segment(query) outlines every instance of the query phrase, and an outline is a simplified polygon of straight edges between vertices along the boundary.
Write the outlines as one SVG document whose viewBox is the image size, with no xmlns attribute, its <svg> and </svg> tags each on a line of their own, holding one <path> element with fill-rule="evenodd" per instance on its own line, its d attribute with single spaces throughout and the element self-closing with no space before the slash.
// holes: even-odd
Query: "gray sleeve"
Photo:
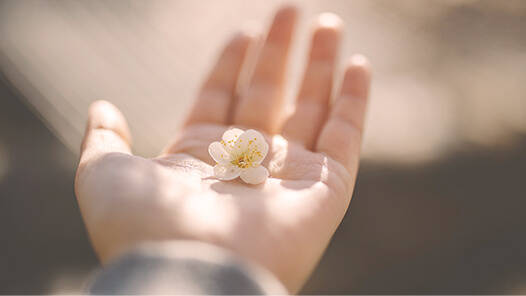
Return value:
<svg viewBox="0 0 526 296">
<path fill-rule="evenodd" d="M 197 242 L 183 241 L 152 243 L 144 244 L 128 252 L 107 265 L 96 275 L 88 289 L 90 294 L 186 294 L 215 295 L 243 294 L 247 295 L 264 294 L 288 294 L 282 285 L 267 271 L 241 260 L 229 252 L 218 247 Z"/>
</svg>

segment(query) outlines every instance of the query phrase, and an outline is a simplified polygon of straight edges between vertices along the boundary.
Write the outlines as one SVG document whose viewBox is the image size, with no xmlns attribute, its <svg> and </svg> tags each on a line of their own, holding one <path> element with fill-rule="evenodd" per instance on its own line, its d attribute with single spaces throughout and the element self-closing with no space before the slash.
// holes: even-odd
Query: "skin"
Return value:
<svg viewBox="0 0 526 296">
<path fill-rule="evenodd" d="M 290 42 L 298 12 L 294 7 L 284 6 L 276 13 L 265 38 L 253 33 L 239 31 L 227 44 L 205 82 L 185 123 L 158 158 L 148 159 L 132 155 L 130 145 L 130 133 L 124 117 L 116 107 L 105 101 L 94 102 L 90 108 L 87 129 L 83 143 L 75 187 L 80 209 L 94 248 L 103 263 L 110 261 L 132 247 L 147 241 L 194 240 L 220 246 L 253 263 L 259 264 L 276 276 L 291 293 L 297 292 L 309 277 L 345 214 L 351 199 L 359 163 L 359 153 L 370 77 L 368 63 L 363 56 L 354 56 L 347 60 L 342 74 L 334 77 L 343 22 L 335 15 L 326 13 L 319 16 L 314 23 L 305 74 L 293 112 L 287 115 L 282 112 L 283 94 Z M 220 140 L 222 135 L 230 126 L 261 131 L 271 147 L 263 164 L 270 171 L 270 178 L 262 185 L 247 185 L 238 179 L 226 182 L 215 179 L 212 173 L 214 162 L 206 150 L 211 142 Z M 341 90 L 331 95 L 333 83 L 341 79 Z M 259 39 L 265 40 L 260 51 L 251 50 Z M 254 70 L 245 71 L 250 64 Z"/>
</svg>

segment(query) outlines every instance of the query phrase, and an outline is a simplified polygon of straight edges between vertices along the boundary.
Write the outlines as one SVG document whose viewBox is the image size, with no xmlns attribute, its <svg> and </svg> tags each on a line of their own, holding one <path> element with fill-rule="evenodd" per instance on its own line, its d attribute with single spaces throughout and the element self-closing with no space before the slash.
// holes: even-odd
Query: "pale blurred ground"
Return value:
<svg viewBox="0 0 526 296">
<path fill-rule="evenodd" d="M 289 100 L 294 96 L 305 57 L 308 23 L 319 12 L 330 11 L 339 14 L 347 25 L 342 56 L 363 53 L 372 61 L 374 75 L 362 168 L 350 210 L 327 253 L 303 292 L 325 294 L 492 294 L 526 294 L 526 173 L 526 33 L 526 1 L 451 1 L 309 0 L 298 2 L 302 12 L 290 74 Z M 0 293 L 78 293 L 87 273 L 98 265 L 84 234 L 73 192 L 73 177 L 88 104 L 96 99 L 105 98 L 118 105 L 129 119 L 134 138 L 134 152 L 147 157 L 156 155 L 176 130 L 222 43 L 239 27 L 265 24 L 282 1 L 33 1 L 0 1 L 0 68 L 4 75 L 0 95 L 0 236 Z"/>
</svg>

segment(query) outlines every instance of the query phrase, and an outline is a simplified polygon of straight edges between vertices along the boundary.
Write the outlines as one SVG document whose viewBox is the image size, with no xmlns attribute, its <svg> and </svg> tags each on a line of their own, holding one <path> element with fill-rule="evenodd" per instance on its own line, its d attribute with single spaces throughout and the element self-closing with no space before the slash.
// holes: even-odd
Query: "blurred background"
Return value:
<svg viewBox="0 0 526 296">
<path fill-rule="evenodd" d="M 341 58 L 359 52 L 370 58 L 374 74 L 361 169 L 350 209 L 315 273 L 301 292 L 305 294 L 526 294 L 526 50 L 526 1 L 418 0 L 305 0 L 297 3 L 302 11 L 292 54 L 288 100 L 293 100 L 306 56 L 309 24 L 317 13 L 328 11 L 339 14 L 347 25 Z M 240 26 L 266 25 L 282 1 L 204 0 L 152 1 L 2 0 L 0 10 L 0 294 L 80 294 L 91 272 L 100 268 L 86 236 L 74 194 L 73 183 L 87 108 L 92 101 L 103 98 L 114 102 L 128 118 L 134 138 L 134 153 L 153 158 L 178 128 L 201 83 L 224 41 Z"/>
</svg>

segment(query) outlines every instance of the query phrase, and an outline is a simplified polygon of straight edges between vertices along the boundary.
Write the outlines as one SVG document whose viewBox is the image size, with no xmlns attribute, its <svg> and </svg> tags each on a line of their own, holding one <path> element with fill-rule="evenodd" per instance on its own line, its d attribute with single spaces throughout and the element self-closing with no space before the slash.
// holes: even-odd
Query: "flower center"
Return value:
<svg viewBox="0 0 526 296">
<path fill-rule="evenodd" d="M 231 161 L 231 164 L 238 166 L 240 168 L 245 169 L 251 166 L 252 166 L 253 160 L 254 160 L 252 155 L 247 155 L 247 153 L 243 153 L 240 157 L 236 158 L 235 159 Z"/>
</svg>

